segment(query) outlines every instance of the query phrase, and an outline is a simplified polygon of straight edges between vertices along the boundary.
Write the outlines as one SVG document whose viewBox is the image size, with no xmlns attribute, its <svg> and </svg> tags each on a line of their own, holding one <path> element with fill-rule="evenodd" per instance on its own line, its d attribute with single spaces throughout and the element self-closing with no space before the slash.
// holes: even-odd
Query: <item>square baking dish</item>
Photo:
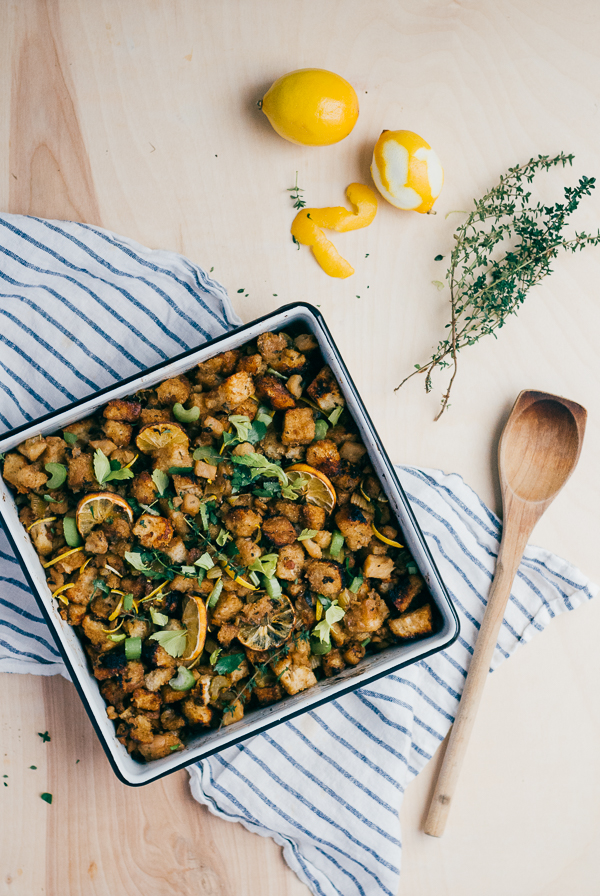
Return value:
<svg viewBox="0 0 600 896">
<path fill-rule="evenodd" d="M 324 359 L 335 374 L 373 465 L 416 564 L 427 585 L 436 610 L 437 622 L 434 633 L 420 640 L 391 646 L 309 689 L 272 705 L 253 710 L 247 717 L 225 728 L 204 733 L 189 741 L 185 751 L 146 764 L 132 758 L 116 737 L 114 725 L 106 713 L 106 705 L 75 630 L 60 617 L 36 552 L 18 517 L 18 509 L 12 494 L 0 476 L 0 517 L 27 579 L 114 771 L 122 782 L 132 786 L 143 785 L 228 747 L 443 649 L 452 644 L 459 632 L 458 618 L 406 496 L 320 312 L 307 302 L 289 305 L 189 351 L 118 383 L 11 432 L 0 439 L 0 453 L 9 451 L 25 440 L 39 434 L 46 435 L 82 419 L 110 400 L 122 398 L 188 371 L 197 364 L 225 350 L 237 348 L 265 332 L 300 324 L 313 334 L 318 342 Z"/>
</svg>

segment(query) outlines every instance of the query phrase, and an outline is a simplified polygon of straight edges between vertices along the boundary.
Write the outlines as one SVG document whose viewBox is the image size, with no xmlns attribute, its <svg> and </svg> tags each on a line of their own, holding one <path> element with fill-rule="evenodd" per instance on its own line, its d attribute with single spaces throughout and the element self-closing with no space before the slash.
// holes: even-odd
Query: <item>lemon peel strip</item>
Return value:
<svg viewBox="0 0 600 896">
<path fill-rule="evenodd" d="M 355 210 L 350 212 L 345 207 L 307 208 L 300 211 L 292 223 L 291 232 L 298 243 L 310 246 L 317 261 L 324 271 L 330 276 L 344 279 L 354 273 L 353 267 L 338 253 L 336 248 L 324 235 L 321 228 L 331 229 L 342 232 L 359 229 L 368 226 L 373 220 L 377 211 L 377 197 L 373 190 L 363 184 L 353 183 L 346 189 L 346 195 Z"/>
</svg>

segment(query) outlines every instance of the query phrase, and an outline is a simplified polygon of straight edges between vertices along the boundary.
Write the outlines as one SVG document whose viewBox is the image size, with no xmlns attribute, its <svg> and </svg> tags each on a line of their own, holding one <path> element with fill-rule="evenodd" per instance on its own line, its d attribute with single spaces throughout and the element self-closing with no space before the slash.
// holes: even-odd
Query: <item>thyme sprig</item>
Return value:
<svg viewBox="0 0 600 896">
<path fill-rule="evenodd" d="M 572 252 L 600 243 L 600 231 L 595 235 L 577 231 L 570 239 L 562 235 L 569 217 L 578 207 L 581 199 L 595 189 L 595 178 L 582 177 L 576 187 L 564 187 L 564 202 L 549 206 L 539 202 L 532 204 L 531 193 L 527 188 L 537 173 L 558 166 L 572 165 L 574 155 L 561 153 L 552 158 L 541 155 L 509 170 L 481 199 L 474 201 L 474 208 L 454 235 L 455 244 L 446 278 L 450 288 L 451 320 L 446 326 L 450 333 L 447 338 L 441 340 L 427 364 L 419 366 L 400 383 L 396 390 L 418 373 L 425 374 L 425 392 L 432 391 L 432 375 L 435 370 L 452 369 L 450 380 L 442 399 L 436 421 L 449 406 L 450 393 L 457 373 L 457 353 L 463 348 L 504 326 L 509 315 L 518 312 L 529 289 L 552 272 L 551 263 L 563 249 Z"/>
<path fill-rule="evenodd" d="M 287 191 L 291 193 L 290 197 L 294 202 L 293 208 L 299 210 L 306 207 L 306 203 L 301 196 L 304 190 L 298 186 L 298 171 L 296 171 L 296 175 L 295 184 L 293 188 L 287 188 Z"/>
</svg>

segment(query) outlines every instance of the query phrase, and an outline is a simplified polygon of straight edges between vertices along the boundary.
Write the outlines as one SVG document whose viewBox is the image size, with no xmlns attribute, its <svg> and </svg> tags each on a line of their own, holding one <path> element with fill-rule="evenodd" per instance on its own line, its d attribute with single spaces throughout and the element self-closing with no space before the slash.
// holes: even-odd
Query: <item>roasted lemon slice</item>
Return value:
<svg viewBox="0 0 600 896">
<path fill-rule="evenodd" d="M 238 639 L 245 646 L 253 650 L 260 651 L 267 650 L 281 646 L 289 637 L 293 629 L 296 617 L 291 602 L 287 596 L 281 595 L 276 598 L 266 595 L 257 601 L 246 606 L 243 611 L 243 615 L 238 623 Z"/>
<path fill-rule="evenodd" d="M 184 662 L 188 663 L 197 659 L 203 651 L 207 630 L 207 614 L 205 604 L 201 597 L 195 594 L 188 594 L 183 607 L 182 622 L 187 631 L 186 646 L 182 658 Z"/>
<path fill-rule="evenodd" d="M 336 503 L 336 493 L 333 485 L 326 475 L 310 465 L 300 463 L 287 468 L 285 472 L 292 485 L 300 485 L 304 481 L 301 494 L 306 502 L 324 508 L 329 515 L 333 510 Z"/>
<path fill-rule="evenodd" d="M 88 495 L 81 499 L 76 509 L 76 522 L 78 530 L 83 537 L 87 536 L 95 526 L 104 522 L 110 517 L 116 515 L 126 517 L 131 524 L 133 520 L 133 512 L 127 501 L 118 495 L 110 492 L 102 492 Z"/>
<path fill-rule="evenodd" d="M 136 444 L 139 450 L 145 453 L 149 453 L 160 450 L 173 445 L 189 445 L 189 438 L 183 427 L 177 423 L 171 422 L 162 422 L 164 423 L 148 424 L 142 428 L 136 438 Z"/>
</svg>

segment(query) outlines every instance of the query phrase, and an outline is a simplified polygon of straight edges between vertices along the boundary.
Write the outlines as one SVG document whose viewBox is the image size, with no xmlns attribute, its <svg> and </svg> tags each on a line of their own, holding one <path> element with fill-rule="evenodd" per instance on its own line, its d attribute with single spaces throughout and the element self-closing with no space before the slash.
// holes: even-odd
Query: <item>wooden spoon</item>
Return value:
<svg viewBox="0 0 600 896">
<path fill-rule="evenodd" d="M 583 407 L 571 401 L 542 392 L 524 390 L 517 398 L 501 437 L 499 445 L 499 466 L 504 522 L 495 574 L 464 689 L 437 781 L 424 827 L 425 833 L 438 837 L 442 836 L 483 691 L 514 578 L 534 526 L 569 478 L 579 459 L 585 428 L 587 413 Z"/>
</svg>

